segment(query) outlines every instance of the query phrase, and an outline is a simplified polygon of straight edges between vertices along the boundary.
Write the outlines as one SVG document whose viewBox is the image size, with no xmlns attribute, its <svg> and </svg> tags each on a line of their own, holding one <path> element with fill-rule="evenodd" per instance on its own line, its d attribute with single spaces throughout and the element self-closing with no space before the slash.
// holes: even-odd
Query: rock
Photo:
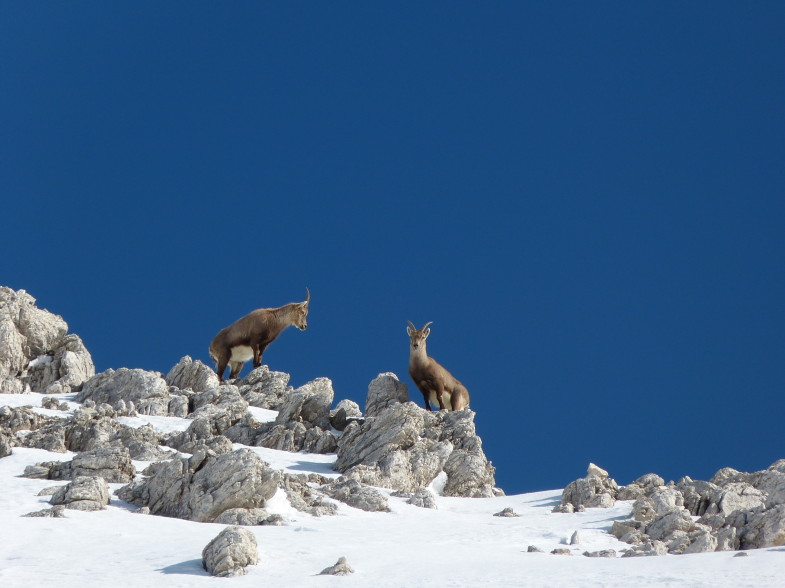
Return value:
<svg viewBox="0 0 785 588">
<path fill-rule="evenodd" d="M 549 553 L 556 555 L 572 555 L 572 551 L 570 549 L 566 548 L 557 548 L 553 550 Z"/>
<path fill-rule="evenodd" d="M 212 388 L 196 394 L 189 399 L 193 409 L 192 413 L 187 416 L 192 419 L 208 419 L 215 434 L 222 434 L 228 429 L 242 420 L 247 412 L 248 404 L 241 396 L 237 387 L 230 384 L 224 384 L 216 388 Z"/>
<path fill-rule="evenodd" d="M 727 484 L 723 487 L 719 497 L 718 506 L 720 514 L 726 517 L 738 511 L 747 511 L 764 506 L 767 494 L 749 484 L 744 482 L 732 482 Z"/>
<path fill-rule="evenodd" d="M 319 378 L 304 385 L 293 392 L 285 401 L 281 407 L 275 423 L 282 426 L 291 421 L 300 421 L 327 431 L 330 427 L 330 409 L 334 396 L 331 381 L 327 378 Z"/>
<path fill-rule="evenodd" d="M 676 486 L 682 492 L 684 508 L 685 506 L 693 516 L 701 516 L 707 513 L 713 514 L 719 511 L 717 504 L 721 494 L 721 488 L 714 483 L 702 481 L 694 481 L 688 477 L 683 477 Z"/>
<path fill-rule="evenodd" d="M 63 505 L 59 505 L 53 507 L 49 509 L 44 509 L 26 514 L 21 516 L 26 517 L 57 518 L 65 518 L 64 507 Z"/>
<path fill-rule="evenodd" d="M 353 569 L 348 563 L 347 559 L 344 557 L 340 557 L 336 563 L 332 566 L 326 568 L 320 572 L 320 575 L 334 575 L 341 576 L 350 574 L 355 573 Z"/>
<path fill-rule="evenodd" d="M 577 530 L 572 534 L 572 535 L 569 542 L 570 545 L 579 545 L 581 542 L 580 536 Z"/>
<path fill-rule="evenodd" d="M 170 394 L 169 386 L 160 374 L 139 369 L 120 368 L 116 371 L 111 369 L 96 375 L 86 382 L 76 398 L 76 402 L 85 402 L 90 399 L 97 404 L 105 403 L 117 410 L 121 408 L 127 408 L 129 404 L 133 404 L 134 409 L 140 414 L 155 416 L 171 416 L 184 417 L 182 406 L 182 398 L 178 399 Z"/>
<path fill-rule="evenodd" d="M 739 532 L 739 543 L 741 549 L 754 549 L 768 547 L 777 547 L 785 545 L 785 505 L 779 505 L 764 511 L 752 512 L 747 523 Z"/>
<path fill-rule="evenodd" d="M 238 387 L 243 398 L 252 406 L 278 411 L 293 389 L 288 383 L 291 375 L 283 372 L 270 371 L 267 365 L 263 365 L 252 371 L 244 378 L 235 382 Z"/>
<path fill-rule="evenodd" d="M 330 422 L 332 427 L 339 431 L 343 431 L 350 421 L 360 419 L 362 418 L 362 413 L 357 403 L 347 399 L 343 399 L 338 404 L 335 409 L 330 412 Z"/>
<path fill-rule="evenodd" d="M 369 385 L 366 401 L 365 413 L 367 418 L 377 416 L 387 408 L 394 404 L 409 402 L 407 385 L 401 382 L 393 372 L 379 374 Z"/>
<path fill-rule="evenodd" d="M 338 440 L 334 469 L 369 485 L 410 492 L 426 487 L 443 471 L 448 475 L 442 494 L 453 496 L 494 497 L 494 469 L 482 451 L 482 444 L 474 429 L 474 413 L 470 410 L 430 413 L 410 402 L 401 403 L 396 400 L 374 416 L 369 416 L 362 422 L 351 422 Z M 391 376 L 385 375 L 372 382 L 369 388 L 369 397 L 375 398 L 380 395 L 370 392 L 379 381 L 394 382 Z"/>
<path fill-rule="evenodd" d="M 695 530 L 695 524 L 686 508 L 672 511 L 656 519 L 648 525 L 645 530 L 646 534 L 653 540 L 664 540 L 670 537 L 676 531 L 682 531 L 687 532 Z"/>
<path fill-rule="evenodd" d="M 617 557 L 616 551 L 612 549 L 605 550 L 601 550 L 592 552 L 587 551 L 583 553 L 584 556 L 589 557 L 613 558 Z"/>
<path fill-rule="evenodd" d="M 555 513 L 570 514 L 575 513 L 575 507 L 570 503 L 562 504 L 554 506 L 551 512 Z"/>
<path fill-rule="evenodd" d="M 79 476 L 70 483 L 56 491 L 50 500 L 51 505 L 62 505 L 68 509 L 88 511 L 103 510 L 109 503 L 109 489 L 105 479 L 98 477 Z"/>
<path fill-rule="evenodd" d="M 529 545 L 527 549 L 528 554 L 529 553 L 543 553 L 543 550 L 538 547 L 533 545 Z"/>
<path fill-rule="evenodd" d="M 250 565 L 256 565 L 259 561 L 257 541 L 255 535 L 250 531 L 241 527 L 233 526 L 225 529 L 205 547 L 202 553 L 203 566 L 211 575 L 221 577 L 231 577 L 243 575 L 247 572 L 246 567 Z"/>
<path fill-rule="evenodd" d="M 137 506 L 149 506 L 152 514 L 168 516 L 202 522 L 212 522 L 225 511 L 236 508 L 251 509 L 264 507 L 266 502 L 275 494 L 281 474 L 272 469 L 250 449 L 242 449 L 218 456 L 207 451 L 199 451 L 190 458 L 180 458 L 153 464 L 144 472 L 148 475 L 147 479 L 133 482 L 117 491 L 120 498 Z"/>
<path fill-rule="evenodd" d="M 589 508 L 608 508 L 614 505 L 618 494 L 618 486 L 614 480 L 608 477 L 606 471 L 591 463 L 587 470 L 587 476 L 571 482 L 562 492 L 561 504 L 571 504 L 575 507 L 583 506 Z"/>
<path fill-rule="evenodd" d="M 63 462 L 49 462 L 37 465 L 40 467 L 48 467 L 49 471 L 45 477 L 54 480 L 74 480 L 81 477 L 100 478 L 108 482 L 117 483 L 126 483 L 132 481 L 136 472 L 127 449 L 110 446 L 80 453 L 75 456 L 71 461 Z M 35 477 L 40 477 L 35 470 Z"/>
<path fill-rule="evenodd" d="M 675 510 L 681 510 L 684 505 L 684 501 L 682 493 L 674 487 L 666 486 L 661 486 L 653 489 L 649 496 L 654 512 L 656 516 L 662 516 Z"/>
<path fill-rule="evenodd" d="M 237 508 L 227 510 L 220 514 L 214 522 L 220 524 L 246 526 L 279 526 L 284 524 L 283 519 L 280 515 L 268 513 L 265 509 L 260 508 L 248 509 Z"/>
<path fill-rule="evenodd" d="M 356 479 L 342 477 L 335 481 L 322 486 L 320 490 L 330 497 L 353 507 L 370 512 L 390 512 L 387 498 L 374 488 L 360 484 Z"/>
<path fill-rule="evenodd" d="M 630 557 L 655 556 L 664 555 L 668 553 L 666 544 L 661 541 L 648 541 L 642 544 L 633 546 L 632 548 L 624 551 L 621 557 L 625 558 Z"/>
<path fill-rule="evenodd" d="M 422 508 L 437 509 L 435 497 L 432 492 L 427 489 L 420 489 L 412 494 L 412 496 L 407 499 L 406 503 Z"/>
<path fill-rule="evenodd" d="M 496 513 L 495 512 L 493 516 L 500 517 L 518 517 L 521 515 L 516 514 L 513 509 L 512 507 L 507 507 L 502 510 L 502 511 Z"/>
<path fill-rule="evenodd" d="M 220 382 L 216 372 L 209 367 L 198 360 L 194 361 L 191 357 L 186 355 L 173 367 L 165 377 L 166 383 L 170 386 L 174 386 L 180 389 L 189 389 L 195 392 L 202 392 L 214 388 L 219 388 Z"/>
<path fill-rule="evenodd" d="M 322 494 L 309 486 L 313 476 L 299 475 L 284 474 L 280 486 L 286 493 L 289 501 L 293 508 L 299 511 L 304 512 L 313 516 L 328 516 L 337 514 L 337 505 L 329 500 Z M 326 478 L 321 480 L 314 480 L 314 482 L 322 485 L 327 482 Z"/>
<path fill-rule="evenodd" d="M 610 533 L 619 539 L 620 539 L 631 532 L 638 531 L 642 528 L 643 524 L 641 522 L 634 520 L 624 520 L 620 521 L 618 520 L 613 522 Z"/>
<path fill-rule="evenodd" d="M 6 457 L 12 454 L 11 438 L 6 434 L 0 430 L 0 458 Z"/>
</svg>

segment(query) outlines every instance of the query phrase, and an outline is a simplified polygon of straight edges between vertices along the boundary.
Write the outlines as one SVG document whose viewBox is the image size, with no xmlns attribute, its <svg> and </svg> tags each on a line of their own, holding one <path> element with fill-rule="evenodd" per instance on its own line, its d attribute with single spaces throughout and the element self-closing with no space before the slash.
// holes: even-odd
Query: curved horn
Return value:
<svg viewBox="0 0 785 588">
<path fill-rule="evenodd" d="M 304 302 L 304 304 L 308 304 L 310 299 L 310 293 L 307 287 L 306 288 L 306 298 Z"/>
<path fill-rule="evenodd" d="M 417 330 L 413 323 L 411 321 L 407 320 L 408 323 L 413 330 Z"/>
<path fill-rule="evenodd" d="M 419 330 L 423 331 L 431 324 L 434 322 L 432 321 L 431 321 L 427 323 Z"/>
</svg>

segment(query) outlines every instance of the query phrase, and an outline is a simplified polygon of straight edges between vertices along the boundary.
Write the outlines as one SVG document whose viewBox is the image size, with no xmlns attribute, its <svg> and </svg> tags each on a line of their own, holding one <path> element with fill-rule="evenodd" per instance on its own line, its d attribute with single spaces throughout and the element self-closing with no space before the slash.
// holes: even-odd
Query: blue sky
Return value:
<svg viewBox="0 0 785 588">
<path fill-rule="evenodd" d="M 484 449 L 497 468 L 497 483 L 509 493 L 564 487 L 595 461 L 623 484 L 653 470 L 668 479 L 709 477 L 722 466 L 756 471 L 785 456 L 781 420 L 785 410 L 785 7 L 781 2 L 441 2 L 158 3 L 136 2 L 3 3 L 0 7 L 0 167 L 3 227 L 0 284 L 28 290 L 42 306 L 62 315 L 85 342 L 99 370 L 126 366 L 167 372 L 184 354 L 208 362 L 207 347 L 215 332 L 255 308 L 277 306 L 312 295 L 308 332 L 286 331 L 265 353 L 265 364 L 291 373 L 294 386 L 323 375 L 332 379 L 337 397 L 364 402 L 367 385 L 379 372 L 393 371 L 408 384 L 411 399 L 423 403 L 408 375 L 406 321 L 433 322 L 427 350 L 469 388 Z"/>
</svg>

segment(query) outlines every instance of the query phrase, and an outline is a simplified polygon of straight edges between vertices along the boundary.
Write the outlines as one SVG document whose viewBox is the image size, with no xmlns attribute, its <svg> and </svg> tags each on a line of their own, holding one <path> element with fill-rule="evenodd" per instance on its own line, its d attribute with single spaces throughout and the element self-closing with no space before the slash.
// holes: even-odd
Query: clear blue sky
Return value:
<svg viewBox="0 0 785 588">
<path fill-rule="evenodd" d="M 408 375 L 406 321 L 433 322 L 428 351 L 467 385 L 486 452 L 497 467 L 497 483 L 509 493 L 563 487 L 596 461 L 622 484 L 653 470 L 668 479 L 709 477 L 721 466 L 756 471 L 785 456 L 785 90 L 785 2 L 750 2 L 141 2 L 7 2 L 0 4 L 0 187 L 3 197 L 0 284 L 27 290 L 83 338 L 99 371 L 126 366 L 167 372 L 184 354 L 208 362 L 207 347 L 215 332 L 254 308 L 276 306 L 312 295 L 308 332 L 288 330 L 264 354 L 272 369 L 290 372 L 294 386 L 323 375 L 332 379 L 337 397 L 363 402 L 369 380 L 391 370 L 409 385 L 411 399 L 423 403 Z"/>
</svg>

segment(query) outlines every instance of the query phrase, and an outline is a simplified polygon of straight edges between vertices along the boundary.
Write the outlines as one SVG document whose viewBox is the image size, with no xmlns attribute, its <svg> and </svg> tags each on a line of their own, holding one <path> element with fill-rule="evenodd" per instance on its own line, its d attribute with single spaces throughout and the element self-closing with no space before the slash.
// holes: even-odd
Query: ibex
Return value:
<svg viewBox="0 0 785 588">
<path fill-rule="evenodd" d="M 210 343 L 209 354 L 215 362 L 219 381 L 223 381 L 223 375 L 227 364 L 231 369 L 229 379 L 237 378 L 245 362 L 252 359 L 254 368 L 261 366 L 263 352 L 288 326 L 293 325 L 302 331 L 306 330 L 308 309 L 310 294 L 306 287 L 306 300 L 300 303 L 290 303 L 278 308 L 257 309 L 220 331 Z"/>
<path fill-rule="evenodd" d="M 460 410 L 469 406 L 469 394 L 467 390 L 451 373 L 432 358 L 427 355 L 426 348 L 426 340 L 430 332 L 429 325 L 433 322 L 428 322 L 419 330 L 409 320 L 407 330 L 410 340 L 409 374 L 423 395 L 426 409 L 431 411 L 431 404 L 436 405 L 442 410 Z"/>
</svg>

